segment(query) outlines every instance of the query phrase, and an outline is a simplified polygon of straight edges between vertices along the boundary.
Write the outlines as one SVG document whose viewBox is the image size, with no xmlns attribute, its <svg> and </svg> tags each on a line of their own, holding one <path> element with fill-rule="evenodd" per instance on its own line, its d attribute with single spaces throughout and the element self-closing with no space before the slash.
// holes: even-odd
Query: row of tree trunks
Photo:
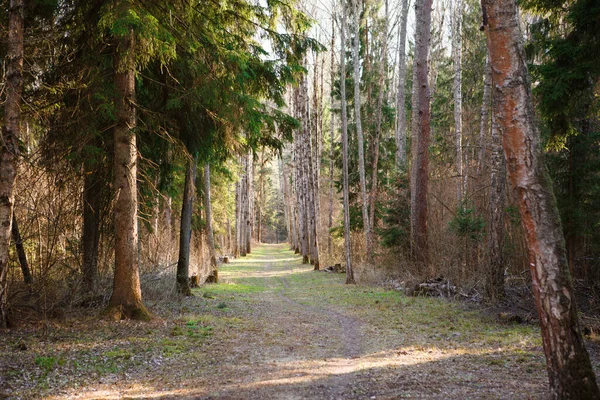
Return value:
<svg viewBox="0 0 600 400">
<path fill-rule="evenodd" d="M 234 254 L 236 257 L 245 256 L 251 252 L 251 247 L 253 232 L 253 214 L 254 210 L 252 205 L 254 196 L 253 189 L 253 156 L 251 150 L 249 153 L 240 156 L 240 164 L 242 168 L 242 174 L 240 179 L 236 185 L 236 218 L 235 229 L 236 233 L 234 247 Z"/>
<path fill-rule="evenodd" d="M 8 292 L 8 261 L 11 236 L 11 226 L 13 218 L 14 196 L 14 190 L 16 181 L 18 146 L 20 135 L 21 111 L 20 112 L 23 83 L 22 79 L 24 38 L 24 15 L 25 9 L 24 0 L 11 0 L 9 5 L 8 16 L 9 23 L 8 28 L 8 37 L 6 53 L 6 98 L 4 108 L 4 125 L 2 129 L 2 141 L 0 149 L 0 328 L 6 328 L 9 324 L 7 312 Z"/>
</svg>

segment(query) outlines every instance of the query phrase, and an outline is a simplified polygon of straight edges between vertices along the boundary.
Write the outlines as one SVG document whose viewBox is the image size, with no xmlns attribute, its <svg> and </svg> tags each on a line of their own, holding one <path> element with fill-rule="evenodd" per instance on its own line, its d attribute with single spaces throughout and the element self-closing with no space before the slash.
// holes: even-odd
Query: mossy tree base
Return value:
<svg viewBox="0 0 600 400">
<path fill-rule="evenodd" d="M 140 321 L 150 321 L 152 317 L 151 313 L 147 310 L 145 306 L 143 305 L 131 306 L 127 307 L 123 305 L 109 305 L 107 309 L 105 310 L 104 315 L 105 318 L 110 320 L 117 321 L 128 319 Z"/>
</svg>

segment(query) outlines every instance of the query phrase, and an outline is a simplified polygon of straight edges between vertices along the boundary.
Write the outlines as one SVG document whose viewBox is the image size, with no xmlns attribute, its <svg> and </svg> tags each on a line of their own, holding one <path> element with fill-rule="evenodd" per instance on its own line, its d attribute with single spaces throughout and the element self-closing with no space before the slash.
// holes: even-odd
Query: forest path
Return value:
<svg viewBox="0 0 600 400">
<path fill-rule="evenodd" d="M 159 316 L 151 323 L 121 322 L 72 323 L 73 329 L 58 328 L 49 336 L 29 339 L 29 350 L 0 367 L 0 372 L 17 374 L 19 368 L 25 370 L 19 379 L 29 380 L 29 387 L 19 392 L 17 376 L 11 382 L 13 398 L 88 399 L 391 399 L 405 397 L 448 399 L 485 398 L 526 399 L 547 397 L 547 378 L 538 327 L 529 325 L 501 324 L 477 311 L 468 311 L 463 305 L 439 299 L 406 297 L 400 293 L 374 287 L 344 284 L 345 275 L 314 271 L 283 245 L 261 245 L 255 247 L 250 255 L 221 266 L 219 284 L 194 289 L 195 296 L 163 308 L 155 305 L 151 310 Z M 40 361 L 49 358 L 58 360 L 49 367 Z"/>
</svg>

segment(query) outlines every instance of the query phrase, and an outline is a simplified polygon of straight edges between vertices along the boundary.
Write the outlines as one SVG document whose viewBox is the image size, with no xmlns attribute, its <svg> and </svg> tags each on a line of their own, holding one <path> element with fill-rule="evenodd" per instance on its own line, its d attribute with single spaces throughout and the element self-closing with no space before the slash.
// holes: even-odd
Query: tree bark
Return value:
<svg viewBox="0 0 600 400">
<path fill-rule="evenodd" d="M 517 199 L 527 244 L 534 294 L 538 311 L 552 397 L 562 399 L 596 399 L 600 397 L 595 375 L 581 335 L 560 220 L 550 178 L 544 164 L 539 127 L 536 121 L 526 63 L 517 7 L 514 0 L 482 0 L 483 17 L 492 72 L 494 94 L 493 101 L 495 114 L 503 139 L 503 144 L 509 178 L 517 193 Z"/>
<path fill-rule="evenodd" d="M 362 128 L 360 87 L 361 80 L 360 73 L 360 61 L 359 57 L 360 43 L 360 6 L 361 0 L 353 0 L 354 6 L 354 20 L 353 57 L 354 100 L 355 123 L 357 135 L 359 176 L 362 204 L 362 210 L 365 250 L 365 254 L 369 254 L 370 234 L 370 226 L 368 210 L 368 205 L 366 185 L 365 163 L 364 150 L 364 140 Z"/>
<path fill-rule="evenodd" d="M 399 41 L 398 48 L 398 84 L 396 100 L 396 104 L 397 116 L 395 136 L 396 148 L 396 164 L 399 170 L 406 166 L 406 113 L 405 95 L 406 77 L 406 56 L 405 51 L 407 24 L 409 7 L 409 0 L 402 0 L 402 8 L 401 12 Z"/>
<path fill-rule="evenodd" d="M 206 281 L 213 283 L 218 283 L 218 267 L 216 255 L 214 236 L 212 225 L 212 216 L 210 190 L 211 189 L 210 170 L 210 164 L 206 163 L 204 167 L 204 205 L 206 221 L 206 228 L 210 259 L 210 267 L 211 271 Z"/>
<path fill-rule="evenodd" d="M 346 266 L 346 284 L 355 284 L 354 274 L 353 273 L 350 240 L 350 219 L 349 196 L 348 161 L 348 129 L 346 95 L 346 78 L 345 55 L 346 50 L 345 41 L 346 20 L 347 10 L 346 1 L 342 0 L 342 17 L 341 28 L 340 72 L 341 119 L 342 127 L 342 134 L 343 182 L 343 197 L 344 219 L 344 242 Z"/>
<path fill-rule="evenodd" d="M 7 312 L 8 302 L 8 263 L 14 203 L 14 190 L 16 182 L 18 147 L 20 132 L 21 113 L 20 109 L 23 83 L 22 79 L 24 35 L 24 14 L 25 8 L 23 0 L 11 0 L 9 4 L 8 17 L 9 22 L 6 55 L 6 97 L 4 109 L 4 125 L 2 129 L 2 141 L 0 149 L 0 261 L 0 328 L 7 328 L 9 324 Z"/>
<path fill-rule="evenodd" d="M 116 47 L 114 57 L 115 68 L 114 83 L 117 96 L 115 105 L 116 123 L 114 129 L 114 187 L 116 195 L 114 211 L 115 245 L 115 266 L 113 291 L 109 304 L 109 315 L 116 319 L 127 318 L 146 320 L 151 317 L 143 303 L 139 275 L 138 251 L 137 190 L 137 151 L 135 129 L 136 123 L 135 100 L 135 36 L 132 28 L 128 33 L 120 38 Z"/>
<path fill-rule="evenodd" d="M 431 22 L 432 0 L 417 0 L 415 5 L 417 19 L 415 57 L 415 81 L 413 85 L 414 97 L 417 103 L 413 103 L 413 138 L 417 139 L 414 147 L 411 179 L 414 183 L 410 185 L 415 194 L 411 195 L 411 211 L 413 254 L 418 266 L 422 272 L 428 271 L 429 263 L 427 212 L 428 172 L 428 152 L 430 136 L 430 98 L 428 76 L 428 59 Z"/>
<path fill-rule="evenodd" d="M 192 295 L 189 283 L 189 270 L 190 248 L 192 229 L 192 219 L 195 190 L 197 155 L 194 155 L 188 162 L 185 178 L 184 187 L 184 193 L 182 203 L 180 230 L 179 251 L 176 278 L 176 285 L 178 293 L 188 296 Z"/>
</svg>

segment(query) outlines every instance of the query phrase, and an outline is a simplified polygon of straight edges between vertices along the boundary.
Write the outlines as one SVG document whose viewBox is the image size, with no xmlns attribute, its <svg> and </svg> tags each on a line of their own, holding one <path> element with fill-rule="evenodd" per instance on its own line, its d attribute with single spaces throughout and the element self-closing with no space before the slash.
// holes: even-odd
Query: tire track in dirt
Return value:
<svg viewBox="0 0 600 400">
<path fill-rule="evenodd" d="M 296 301 L 291 298 L 286 294 L 287 290 L 291 288 L 288 281 L 283 277 L 278 277 L 284 287 L 278 293 L 278 297 L 285 301 L 298 307 L 308 313 L 317 315 L 321 318 L 328 318 L 338 320 L 340 334 L 336 336 L 342 339 L 343 347 L 343 357 L 352 359 L 360 357 L 363 352 L 362 339 L 362 334 L 359 328 L 362 324 L 359 320 L 329 309 L 307 305 Z"/>
</svg>

